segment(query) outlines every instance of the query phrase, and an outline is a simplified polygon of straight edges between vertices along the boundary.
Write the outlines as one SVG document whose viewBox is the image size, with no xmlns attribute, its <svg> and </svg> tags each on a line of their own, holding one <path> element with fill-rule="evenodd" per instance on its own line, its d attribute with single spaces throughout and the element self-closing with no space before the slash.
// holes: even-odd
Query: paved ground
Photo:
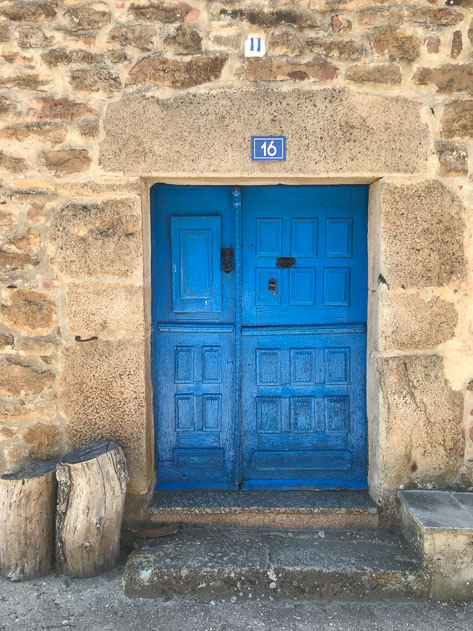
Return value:
<svg viewBox="0 0 473 631">
<path fill-rule="evenodd" d="M 73 580 L 52 576 L 25 583 L 13 583 L 0 578 L 0 631 L 47 631 L 55 629 L 90 631 L 288 631 L 469 631 L 473 628 L 473 604 L 421 603 L 377 603 L 320 601 L 299 603 L 292 601 L 250 601 L 236 604 L 229 600 L 206 604 L 175 599 L 166 601 L 162 600 L 128 599 L 123 593 L 120 568 L 95 579 Z"/>
</svg>

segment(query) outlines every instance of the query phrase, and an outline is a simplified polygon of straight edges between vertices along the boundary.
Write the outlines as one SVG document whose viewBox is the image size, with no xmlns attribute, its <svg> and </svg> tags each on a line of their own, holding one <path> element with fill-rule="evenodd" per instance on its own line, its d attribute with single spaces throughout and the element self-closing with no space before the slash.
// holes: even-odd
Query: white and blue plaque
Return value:
<svg viewBox="0 0 473 631">
<path fill-rule="evenodd" d="M 251 143 L 252 141 L 252 161 L 286 161 L 286 136 L 252 136 Z"/>
</svg>

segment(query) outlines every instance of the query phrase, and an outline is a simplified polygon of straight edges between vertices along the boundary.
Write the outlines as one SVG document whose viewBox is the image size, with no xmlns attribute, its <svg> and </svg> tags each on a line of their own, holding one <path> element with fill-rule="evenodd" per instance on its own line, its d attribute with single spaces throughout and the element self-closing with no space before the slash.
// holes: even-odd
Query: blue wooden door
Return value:
<svg viewBox="0 0 473 631">
<path fill-rule="evenodd" d="M 366 488 L 365 348 L 366 344 L 366 225 L 367 187 L 205 187 L 179 187 L 159 185 L 152 188 L 152 361 L 156 424 L 158 488 L 283 488 Z"/>
</svg>

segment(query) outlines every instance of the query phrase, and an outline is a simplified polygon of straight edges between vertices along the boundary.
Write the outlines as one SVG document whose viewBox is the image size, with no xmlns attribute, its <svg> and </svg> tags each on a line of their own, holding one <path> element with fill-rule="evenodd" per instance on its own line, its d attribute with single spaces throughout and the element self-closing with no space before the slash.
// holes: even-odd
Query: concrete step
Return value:
<svg viewBox="0 0 473 631">
<path fill-rule="evenodd" d="M 270 598 L 318 599 L 392 599 L 407 600 L 424 598 L 428 590 L 428 578 L 421 570 L 413 555 L 398 537 L 383 531 L 332 531 L 280 530 L 253 528 L 206 528 L 190 526 L 173 535 L 146 543 L 130 555 L 124 571 L 124 584 L 126 595 L 133 597 L 185 597 L 207 602 L 230 598 L 232 602 L 249 599 Z"/>
<path fill-rule="evenodd" d="M 316 491 L 237 491 L 215 492 L 170 492 L 158 491 L 155 495 L 149 510 L 149 519 L 154 522 L 167 523 L 174 522 L 214 526 L 291 528 L 313 529 L 376 529 L 378 525 L 378 509 L 366 492 L 338 491 L 334 492 Z"/>
<path fill-rule="evenodd" d="M 473 600 L 473 493 L 463 492 L 411 490 L 398 492 L 401 503 L 402 528 L 408 542 L 416 553 L 425 571 L 431 575 L 431 597 L 438 599 Z"/>
</svg>

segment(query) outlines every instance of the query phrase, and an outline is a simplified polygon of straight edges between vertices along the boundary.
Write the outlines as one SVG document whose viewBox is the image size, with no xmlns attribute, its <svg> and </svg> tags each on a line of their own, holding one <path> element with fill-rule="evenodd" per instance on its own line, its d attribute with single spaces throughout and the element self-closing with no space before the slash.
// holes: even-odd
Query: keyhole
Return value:
<svg viewBox="0 0 473 631">
<path fill-rule="evenodd" d="M 277 283 L 276 279 L 272 278 L 271 277 L 268 281 L 268 290 L 273 292 L 273 295 L 277 295 Z"/>
</svg>

